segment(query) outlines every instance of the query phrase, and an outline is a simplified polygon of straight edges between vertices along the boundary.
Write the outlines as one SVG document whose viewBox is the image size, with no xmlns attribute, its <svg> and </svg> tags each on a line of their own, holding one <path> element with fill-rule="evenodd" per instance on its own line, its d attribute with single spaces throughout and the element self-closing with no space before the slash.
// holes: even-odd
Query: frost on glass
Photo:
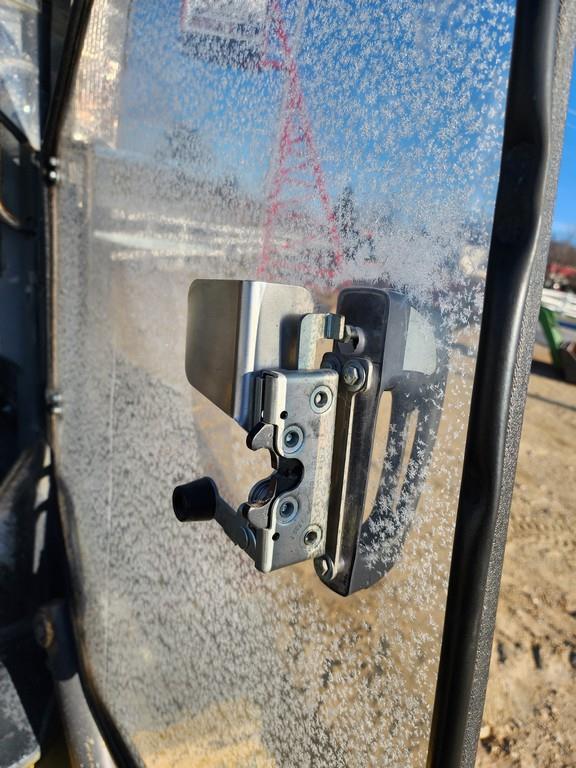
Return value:
<svg viewBox="0 0 576 768">
<path fill-rule="evenodd" d="M 61 422 L 60 463 L 68 504 L 68 543 L 75 560 L 78 614 L 83 626 L 83 649 L 94 683 L 135 753 L 149 766 L 424 765 L 431 716 L 450 554 L 497 177 L 513 18 L 512 2 L 477 0 L 471 2 L 250 0 L 223 2 L 139 0 L 95 3 L 62 146 L 59 198 L 59 369 L 66 406 Z M 399 562 L 374 588 L 343 599 L 320 584 L 310 563 L 263 576 L 215 524 L 181 526 L 170 512 L 173 485 L 208 474 L 231 503 L 239 503 L 262 471 L 261 460 L 245 448 L 245 434 L 186 383 L 184 368 L 187 291 L 195 277 L 228 277 L 298 283 L 310 287 L 319 308 L 334 308 L 339 288 L 356 283 L 402 290 L 433 325 L 449 367 L 447 391 L 432 394 L 444 408 L 432 460 Z M 372 463 L 377 475 L 385 462 L 386 427 L 383 419 Z M 386 493 L 374 489 L 376 504 L 387 505 Z"/>
<path fill-rule="evenodd" d="M 39 88 L 38 57 L 39 53 L 38 26 L 39 5 L 37 0 L 0 0 L 0 110 L 10 122 L 26 139 L 34 149 L 39 149 L 40 141 L 39 110 Z"/>
</svg>

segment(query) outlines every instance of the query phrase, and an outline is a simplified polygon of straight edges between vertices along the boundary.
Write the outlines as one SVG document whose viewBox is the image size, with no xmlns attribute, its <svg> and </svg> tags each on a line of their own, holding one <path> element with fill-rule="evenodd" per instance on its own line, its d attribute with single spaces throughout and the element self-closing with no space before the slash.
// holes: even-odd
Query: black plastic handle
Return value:
<svg viewBox="0 0 576 768">
<path fill-rule="evenodd" d="M 182 522 L 209 521 L 215 518 L 219 500 L 219 494 L 215 483 L 211 478 L 205 477 L 176 487 L 173 492 L 172 498 L 173 510 L 178 520 Z"/>
</svg>

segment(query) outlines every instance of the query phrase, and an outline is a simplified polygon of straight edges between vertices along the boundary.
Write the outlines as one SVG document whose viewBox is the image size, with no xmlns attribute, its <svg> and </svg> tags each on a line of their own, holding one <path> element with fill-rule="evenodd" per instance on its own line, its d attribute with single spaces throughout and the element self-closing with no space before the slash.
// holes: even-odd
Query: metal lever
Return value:
<svg viewBox="0 0 576 768">
<path fill-rule="evenodd" d="M 401 294 L 370 288 L 344 290 L 339 297 L 338 312 L 362 332 L 356 343 L 335 342 L 332 352 L 324 356 L 322 364 L 341 372 L 336 432 L 339 437 L 334 446 L 333 469 L 326 553 L 314 563 L 319 577 L 336 592 L 345 595 L 369 586 L 379 580 L 398 559 L 420 493 L 415 492 L 420 485 L 431 454 L 444 393 L 444 380 L 438 388 L 440 367 L 432 328 Z M 367 520 L 363 523 L 371 460 L 381 396 L 384 391 L 392 391 L 392 407 L 387 450 L 375 505 Z M 430 417 L 430 399 L 435 392 L 437 408 L 427 428 L 428 440 L 422 443 L 420 430 L 416 431 L 417 444 L 413 452 L 412 478 L 401 479 L 400 472 L 406 449 L 408 417 L 421 411 L 425 422 Z"/>
<path fill-rule="evenodd" d="M 182 522 L 194 522 L 216 520 L 222 527 L 232 541 L 254 558 L 256 546 L 256 542 L 253 532 L 238 513 L 224 501 L 220 497 L 216 485 L 211 478 L 203 478 L 177 487 L 173 491 L 173 508 L 177 518 Z"/>
<path fill-rule="evenodd" d="M 419 488 L 430 457 L 442 403 L 446 367 L 438 363 L 433 329 L 402 295 L 377 289 L 347 289 L 341 293 L 336 314 L 312 314 L 312 298 L 304 288 L 266 284 L 199 280 L 190 289 L 186 368 L 189 381 L 247 429 L 247 445 L 251 450 L 267 449 L 271 455 L 272 475 L 255 483 L 246 502 L 235 511 L 221 499 L 213 482 L 207 478 L 176 488 L 173 498 L 175 514 L 182 521 L 216 519 L 230 538 L 253 558 L 258 569 L 265 572 L 313 558 L 319 577 L 332 589 L 344 595 L 375 583 L 397 560 L 419 496 Z M 367 521 L 363 523 L 370 463 L 381 396 L 384 390 L 392 391 L 393 401 L 388 451 L 376 504 Z M 406 446 L 408 420 L 414 412 L 422 417 L 428 445 L 413 446 L 411 476 L 400 479 L 400 469 Z M 323 357 L 320 369 L 315 366 L 318 341 L 332 338 L 334 349 Z M 421 404 L 435 402 L 434 414 Z"/>
</svg>

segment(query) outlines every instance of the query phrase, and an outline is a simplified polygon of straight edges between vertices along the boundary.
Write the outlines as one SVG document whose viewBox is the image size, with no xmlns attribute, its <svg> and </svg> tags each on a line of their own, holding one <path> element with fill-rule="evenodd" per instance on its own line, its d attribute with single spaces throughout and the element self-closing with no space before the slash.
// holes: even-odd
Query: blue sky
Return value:
<svg viewBox="0 0 576 768">
<path fill-rule="evenodd" d="M 497 76 L 495 62 L 492 69 L 469 63 L 468 80 L 456 55 L 465 51 L 464 62 L 478 47 L 478 42 L 466 41 L 466 19 L 454 18 L 446 34 L 453 40 L 465 40 L 446 49 L 455 57 L 452 63 L 444 53 L 437 61 L 433 56 L 410 69 L 422 40 L 414 48 L 410 24 L 403 30 L 401 13 L 395 23 L 398 28 L 385 51 L 384 40 L 378 37 L 378 52 L 361 54 L 359 44 L 351 33 L 347 48 L 343 41 L 335 44 L 336 31 L 355 28 L 350 19 L 333 19 L 330 24 L 320 17 L 323 4 L 309 5 L 316 13 L 309 12 L 300 64 L 309 109 L 315 124 L 316 140 L 326 137 L 320 150 L 331 196 L 336 196 L 345 183 L 353 183 L 358 197 L 400 196 L 395 187 L 404 179 L 406 169 L 400 170 L 398 158 L 408 159 L 416 147 L 422 151 L 414 167 L 425 165 L 427 174 L 435 170 L 433 159 L 441 157 L 439 186 L 457 178 L 459 168 L 461 186 L 471 194 L 462 204 L 471 205 L 480 178 L 489 178 L 490 184 L 476 195 L 492 201 L 498 161 L 499 120 L 488 126 L 485 110 L 503 112 L 504 102 L 489 104 L 491 94 L 503 94 L 506 74 L 503 70 L 499 86 L 484 83 L 484 93 L 473 95 L 464 111 L 456 98 L 479 81 L 481 71 Z M 213 173 L 235 175 L 253 192 L 262 187 L 270 156 L 282 85 L 277 73 L 264 76 L 238 70 L 228 72 L 192 57 L 179 39 L 179 0 L 139 0 L 132 13 L 132 42 L 128 75 L 124 80 L 125 113 L 130 116 L 121 134 L 132 149 L 150 154 L 158 150 L 162 135 L 172 123 L 184 119 L 203 133 Z M 576 240 L 576 77 L 572 82 L 553 230 L 555 238 Z M 512 14 L 504 14 L 488 35 L 490 18 L 481 18 L 489 48 L 497 45 L 494 29 L 504 30 L 511 40 Z M 490 131 L 490 151 L 484 152 L 486 167 L 463 162 Z M 377 84 L 382 96 L 367 109 L 370 93 L 361 95 L 357 83 Z M 442 110 L 434 112 L 426 102 L 426 83 L 430 80 Z M 396 144 L 386 147 L 395 133 L 381 129 L 404 118 L 406 137 L 396 128 Z M 463 129 L 442 142 L 436 139 L 454 123 Z M 339 63 L 352 60 L 361 65 L 359 73 L 347 76 L 349 63 L 339 69 Z M 461 122 L 465 113 L 471 118 L 467 140 Z M 418 104 L 428 108 L 428 119 L 419 119 Z M 350 133 L 345 154 L 341 149 L 345 129 Z M 292 0 L 281 0 L 285 10 L 299 4 Z M 502 60 L 506 62 L 507 43 L 502 44 Z M 452 90 L 444 93 L 438 83 L 446 83 Z M 403 77 L 389 77 L 397 67 Z M 441 40 L 442 24 L 436 31 L 436 41 Z M 366 167 L 366 157 L 372 157 L 372 170 Z M 387 70 L 379 72 L 378 63 L 384 62 Z M 333 3 L 332 8 L 353 3 Z M 151 99 L 157 108 L 150 112 Z M 425 185 L 414 182 L 419 191 Z M 407 49 L 407 60 L 400 54 Z M 426 21 L 432 31 L 433 20 Z"/>
<path fill-rule="evenodd" d="M 306 109 L 312 125 L 315 145 L 331 202 L 336 201 L 346 185 L 352 185 L 357 202 L 378 219 L 384 214 L 409 222 L 413 230 L 423 231 L 436 222 L 443 234 L 449 222 L 477 221 L 489 232 L 500 158 L 502 128 L 514 16 L 514 0 L 505 0 L 487 9 L 484 0 L 447 0 L 441 15 L 433 3 L 382 2 L 378 0 L 333 0 L 329 3 L 280 0 L 290 40 L 297 39 L 297 62 Z M 138 0 L 132 8 L 130 41 L 123 80 L 120 146 L 152 157 L 168 157 L 166 136 L 179 124 L 197 135 L 202 165 L 192 170 L 208 178 L 235 177 L 243 190 L 257 198 L 266 192 L 267 175 L 274 166 L 284 79 L 280 71 L 238 67 L 220 55 L 213 39 L 182 35 L 179 0 Z M 300 178 L 293 191 L 285 180 L 283 196 L 302 198 Z M 268 55 L 278 59 L 279 40 L 272 35 Z M 319 202 L 310 194 L 309 209 Z"/>
<path fill-rule="evenodd" d="M 576 242 L 576 64 L 575 66 L 571 87 L 565 132 L 564 147 L 558 189 L 558 193 L 553 226 L 554 236 L 559 239 L 570 239 Z"/>
</svg>

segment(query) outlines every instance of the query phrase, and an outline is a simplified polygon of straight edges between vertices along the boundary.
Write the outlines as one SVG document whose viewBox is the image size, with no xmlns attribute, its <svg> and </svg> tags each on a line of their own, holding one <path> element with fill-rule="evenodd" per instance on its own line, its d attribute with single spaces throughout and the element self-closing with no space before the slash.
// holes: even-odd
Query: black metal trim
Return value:
<svg viewBox="0 0 576 768">
<path fill-rule="evenodd" d="M 62 129 L 74 85 L 93 5 L 93 0 L 75 0 L 71 9 L 54 90 L 48 109 L 40 156 L 42 166 L 47 173 L 52 168 L 53 158 L 57 158 Z M 64 557 L 66 596 L 70 605 L 74 639 L 77 655 L 78 673 L 84 697 L 94 720 L 116 764 L 121 768 L 133 768 L 135 762 L 111 715 L 101 701 L 88 669 L 80 640 L 82 633 L 73 611 L 75 601 L 71 586 L 69 558 Z M 47 374 L 49 390 L 57 385 L 56 360 L 53 347 L 56 336 L 56 302 L 58 238 L 57 207 L 57 191 L 46 172 L 45 180 L 49 183 L 44 196 L 48 261 L 47 320 L 48 334 Z M 56 467 L 52 466 L 52 489 L 56 489 L 54 501 L 58 514 L 58 526 L 60 543 L 63 552 L 67 552 L 62 526 L 67 513 L 61 506 L 66 506 L 67 494 L 58 480 Z M 55 459 L 53 422 L 49 429 Z"/>
<path fill-rule="evenodd" d="M 524 314 L 529 292 L 543 276 L 537 267 L 543 246 L 549 239 L 549 222 L 542 222 L 557 180 L 557 168 L 550 166 L 550 140 L 560 141 L 552 133 L 552 93 L 562 10 L 560 0 L 518 0 L 507 102 L 500 174 L 489 257 L 484 305 L 454 541 L 441 655 L 428 757 L 428 768 L 453 768 L 473 765 L 481 720 L 501 567 L 497 547 L 505 541 L 510 500 L 509 490 L 515 471 L 519 434 L 512 420 L 521 420 L 526 386 L 515 378 L 531 353 L 530 346 L 518 348 L 531 318 Z"/>
<path fill-rule="evenodd" d="M 71 10 L 63 46 L 61 59 L 53 95 L 49 106 L 43 138 L 42 147 L 42 156 L 45 166 L 50 158 L 57 155 L 62 126 L 74 83 L 94 0 L 75 0 Z"/>
</svg>

